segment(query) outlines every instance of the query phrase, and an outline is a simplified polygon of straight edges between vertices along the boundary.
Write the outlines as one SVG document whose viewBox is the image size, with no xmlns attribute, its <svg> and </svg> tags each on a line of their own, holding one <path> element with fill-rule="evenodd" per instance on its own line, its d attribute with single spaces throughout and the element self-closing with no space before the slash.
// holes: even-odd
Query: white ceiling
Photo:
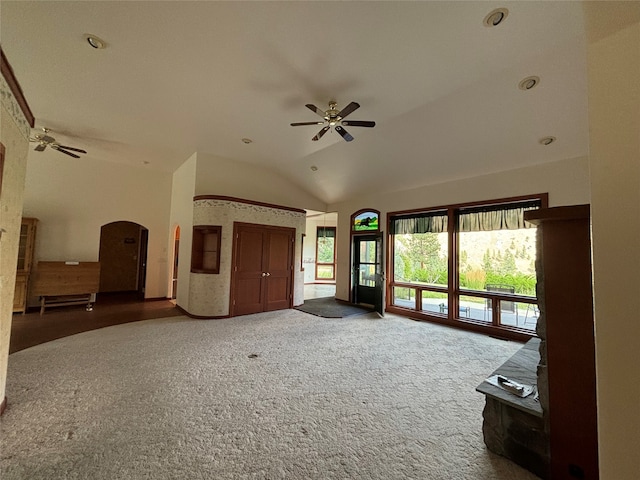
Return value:
<svg viewBox="0 0 640 480">
<path fill-rule="evenodd" d="M 366 190 L 396 190 L 585 155 L 588 143 L 585 33 L 581 2 L 457 2 L 361 2 L 134 1 L 26 2 L 0 2 L 0 41 L 40 126 L 51 127 L 58 141 L 90 151 L 81 161 L 104 160 L 173 171 L 196 151 L 257 164 L 277 171 L 327 203 L 336 203 Z M 319 119 L 303 105 L 310 102 L 324 109 L 332 98 L 342 107 L 354 100 L 362 105 L 348 119 L 377 121 L 374 129 L 346 127 L 356 140 L 347 144 L 336 132 L 327 133 L 319 142 L 311 142 L 319 126 L 290 127 L 289 123 Z M 492 29 L 482 25 L 485 15 L 495 7 L 507 7 L 510 13 L 504 23 Z M 518 89 L 518 82 L 531 74 L 541 77 L 541 84 L 530 92 Z M 90 49 L 83 36 L 92 33 L 108 42 L 105 50 Z M 549 134 L 559 139 L 545 148 L 538 141 Z M 62 153 L 49 150 L 31 155 L 48 155 L 54 162 Z M 243 136 L 254 140 L 249 146 L 241 142 Z"/>
</svg>

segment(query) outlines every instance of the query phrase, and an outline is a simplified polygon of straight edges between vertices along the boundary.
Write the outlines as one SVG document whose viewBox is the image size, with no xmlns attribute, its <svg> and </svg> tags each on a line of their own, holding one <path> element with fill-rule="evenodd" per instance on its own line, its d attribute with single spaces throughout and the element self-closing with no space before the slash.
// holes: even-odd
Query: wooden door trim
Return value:
<svg viewBox="0 0 640 480">
<path fill-rule="evenodd" d="M 3 176 L 4 164 L 5 151 L 5 147 L 1 142 L 0 145 L 0 195 L 2 191 Z"/>
</svg>

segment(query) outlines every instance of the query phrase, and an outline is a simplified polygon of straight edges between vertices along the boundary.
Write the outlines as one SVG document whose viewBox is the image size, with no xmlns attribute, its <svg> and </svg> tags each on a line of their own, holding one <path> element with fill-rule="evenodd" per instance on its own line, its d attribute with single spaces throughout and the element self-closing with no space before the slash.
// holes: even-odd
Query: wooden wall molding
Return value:
<svg viewBox="0 0 640 480">
<path fill-rule="evenodd" d="M 35 118 L 28 104 L 25 96 L 2 48 L 0 46 L 0 71 L 22 111 L 23 114 L 31 128 L 35 127 Z"/>
<path fill-rule="evenodd" d="M 7 405 L 7 398 L 6 395 L 0 404 L 0 416 L 3 414 L 6 409 Z"/>
</svg>

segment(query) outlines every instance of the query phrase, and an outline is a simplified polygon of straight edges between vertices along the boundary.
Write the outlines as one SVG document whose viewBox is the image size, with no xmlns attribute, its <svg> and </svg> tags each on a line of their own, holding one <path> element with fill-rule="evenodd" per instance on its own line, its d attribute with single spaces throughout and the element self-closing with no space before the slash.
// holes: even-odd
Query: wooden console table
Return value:
<svg viewBox="0 0 640 480">
<path fill-rule="evenodd" d="M 40 297 L 40 314 L 42 315 L 47 307 L 75 305 L 86 304 L 89 312 L 92 308 L 99 288 L 100 262 L 38 262 L 33 288 L 33 293 Z"/>
</svg>

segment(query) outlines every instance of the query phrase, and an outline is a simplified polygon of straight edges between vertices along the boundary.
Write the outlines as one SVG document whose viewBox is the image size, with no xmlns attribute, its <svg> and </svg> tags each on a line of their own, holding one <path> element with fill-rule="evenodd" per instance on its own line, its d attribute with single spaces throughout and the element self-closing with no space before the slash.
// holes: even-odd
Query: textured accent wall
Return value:
<svg viewBox="0 0 640 480">
<path fill-rule="evenodd" d="M 304 301 L 304 274 L 299 268 L 295 268 L 301 257 L 301 237 L 305 230 L 306 217 L 304 213 L 226 200 L 208 199 L 194 201 L 193 214 L 193 225 L 222 225 L 220 274 L 206 274 L 190 273 L 189 301 L 186 310 L 191 314 L 201 316 L 225 316 L 229 314 L 229 307 L 231 280 L 231 269 L 233 242 L 233 222 L 240 222 L 283 227 L 296 228 L 293 287 L 294 291 L 294 305 L 301 305 Z"/>
<path fill-rule="evenodd" d="M 0 403 L 4 399 L 5 393 L 8 357 L 12 315 L 12 308 L 15 284 L 17 254 L 21 219 L 22 215 L 28 146 L 28 141 L 30 130 L 29 125 L 5 78 L 0 75 L 0 142 L 6 147 L 3 175 L 2 190 L 0 194 L 0 263 Z"/>
</svg>

